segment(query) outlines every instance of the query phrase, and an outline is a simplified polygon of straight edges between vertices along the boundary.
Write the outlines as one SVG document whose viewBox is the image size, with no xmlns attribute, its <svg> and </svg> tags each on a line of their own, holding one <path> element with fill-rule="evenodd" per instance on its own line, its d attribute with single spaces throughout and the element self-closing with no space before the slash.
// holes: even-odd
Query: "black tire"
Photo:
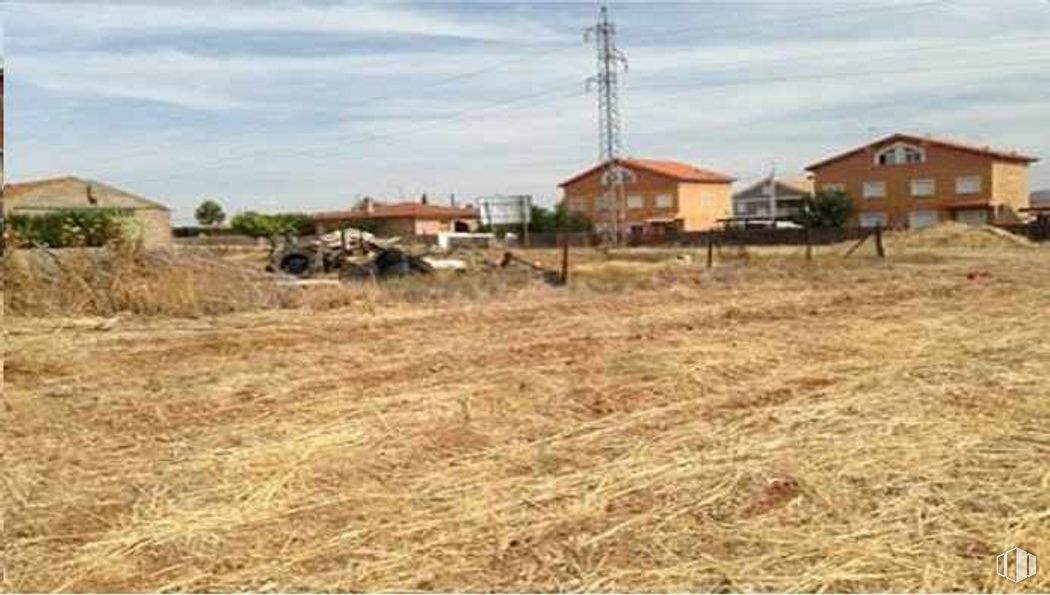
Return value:
<svg viewBox="0 0 1050 595">
<path fill-rule="evenodd" d="M 296 253 L 292 253 L 282 257 L 280 263 L 280 269 L 285 273 L 299 277 L 308 277 L 311 273 L 311 265 L 310 258 L 304 254 Z"/>
</svg>

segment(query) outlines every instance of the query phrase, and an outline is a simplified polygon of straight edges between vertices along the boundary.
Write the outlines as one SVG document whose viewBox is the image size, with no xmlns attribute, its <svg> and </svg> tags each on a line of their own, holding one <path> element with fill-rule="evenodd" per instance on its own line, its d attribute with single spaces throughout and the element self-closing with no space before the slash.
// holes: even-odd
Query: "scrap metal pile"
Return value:
<svg viewBox="0 0 1050 595">
<path fill-rule="evenodd" d="M 301 279 L 325 275 L 335 275 L 342 281 L 377 279 L 418 275 L 430 275 L 440 270 L 463 271 L 476 271 L 522 270 L 530 272 L 548 283 L 556 285 L 565 284 L 561 273 L 553 271 L 519 257 L 508 251 L 498 263 L 486 259 L 480 251 L 474 250 L 465 259 L 434 255 L 424 248 L 417 253 L 397 245 L 400 238 L 376 238 L 373 234 L 353 228 L 347 228 L 300 243 L 290 237 L 273 245 L 266 270 L 273 272 L 279 272 Z"/>
<path fill-rule="evenodd" d="M 380 278 L 433 273 L 436 267 L 424 257 L 412 254 L 397 246 L 398 238 L 380 239 L 367 232 L 351 228 L 323 235 L 302 244 L 288 237 L 272 249 L 267 270 L 278 271 L 300 278 L 307 278 L 326 273 L 336 273 L 342 279 L 367 278 Z"/>
</svg>

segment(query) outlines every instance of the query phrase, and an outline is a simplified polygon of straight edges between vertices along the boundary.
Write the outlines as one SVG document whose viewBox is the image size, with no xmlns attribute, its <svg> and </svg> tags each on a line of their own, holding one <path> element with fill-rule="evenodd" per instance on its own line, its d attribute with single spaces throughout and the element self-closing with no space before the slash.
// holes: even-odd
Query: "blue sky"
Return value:
<svg viewBox="0 0 1050 595">
<path fill-rule="evenodd" d="M 345 208 L 363 194 L 388 199 L 456 196 L 462 200 L 489 193 L 530 193 L 550 204 L 558 195 L 557 183 L 597 160 L 596 108 L 582 81 L 594 71 L 594 50 L 583 43 L 581 31 L 596 18 L 596 3 L 111 2 L 4 2 L 4 57 L 6 68 L 6 168 L 9 181 L 65 174 L 93 177 L 171 204 L 177 221 L 188 222 L 198 201 L 217 197 L 229 210 L 316 210 Z M 839 2 L 735 0 L 667 3 L 611 3 L 621 48 L 631 60 L 622 95 L 626 153 L 636 156 L 675 159 L 733 174 L 744 183 L 764 173 L 774 159 L 783 175 L 798 175 L 805 164 L 893 131 L 924 133 L 1032 153 L 1044 159 L 1032 169 L 1033 187 L 1050 187 L 1050 3 L 1044 0 Z"/>
</svg>

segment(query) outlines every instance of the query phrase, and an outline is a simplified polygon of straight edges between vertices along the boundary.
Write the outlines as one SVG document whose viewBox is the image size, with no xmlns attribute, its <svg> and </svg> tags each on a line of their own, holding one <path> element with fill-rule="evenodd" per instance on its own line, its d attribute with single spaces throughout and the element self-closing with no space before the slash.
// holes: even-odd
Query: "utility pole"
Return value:
<svg viewBox="0 0 1050 595">
<path fill-rule="evenodd" d="M 596 48 L 597 74 L 587 79 L 588 91 L 592 83 L 596 85 L 598 98 L 599 148 L 599 160 L 606 165 L 601 177 L 603 191 L 596 207 L 597 212 L 605 212 L 609 219 L 606 238 L 621 243 L 623 236 L 623 225 L 626 218 L 626 195 L 625 186 L 631 172 L 619 164 L 622 152 L 621 123 L 619 108 L 618 78 L 620 67 L 627 71 L 627 60 L 623 53 L 616 47 L 615 26 L 609 19 L 607 6 L 601 5 L 598 22 L 584 31 L 585 42 L 593 39 Z"/>
</svg>

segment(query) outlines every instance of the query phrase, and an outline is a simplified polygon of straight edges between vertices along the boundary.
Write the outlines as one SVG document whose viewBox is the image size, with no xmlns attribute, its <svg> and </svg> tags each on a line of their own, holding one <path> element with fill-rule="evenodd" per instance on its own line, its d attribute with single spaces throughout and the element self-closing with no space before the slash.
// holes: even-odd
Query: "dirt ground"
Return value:
<svg viewBox="0 0 1050 595">
<path fill-rule="evenodd" d="M 995 576 L 995 555 L 1015 545 L 1050 557 L 1050 251 L 1018 249 L 916 250 L 881 261 L 868 257 L 801 264 L 771 257 L 705 271 L 697 262 L 580 263 L 569 288 L 528 285 L 493 297 L 411 300 L 376 295 L 370 302 L 325 310 L 276 310 L 208 317 L 9 318 L 5 324 L 3 588 L 14 591 L 415 590 L 428 591 L 818 591 L 1048 591 L 1049 572 L 1016 586 Z"/>
</svg>

